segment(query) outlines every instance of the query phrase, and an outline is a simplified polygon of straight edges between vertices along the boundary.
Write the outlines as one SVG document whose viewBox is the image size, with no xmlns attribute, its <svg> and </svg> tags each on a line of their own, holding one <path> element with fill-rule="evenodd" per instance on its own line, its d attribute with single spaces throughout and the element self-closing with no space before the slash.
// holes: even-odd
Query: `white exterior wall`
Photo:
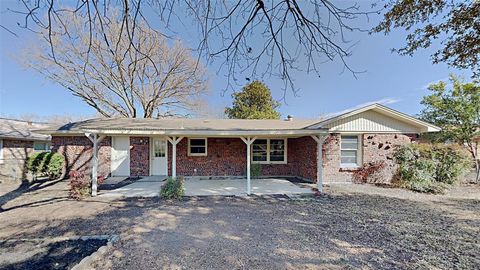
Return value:
<svg viewBox="0 0 480 270">
<path fill-rule="evenodd" d="M 419 133 L 422 131 L 417 127 L 412 125 L 374 111 L 370 110 L 364 112 L 341 119 L 325 125 L 324 127 L 329 128 L 329 132 L 349 132 L 353 133 L 358 132 L 365 132 L 369 133 L 376 132 L 401 133 Z"/>
</svg>

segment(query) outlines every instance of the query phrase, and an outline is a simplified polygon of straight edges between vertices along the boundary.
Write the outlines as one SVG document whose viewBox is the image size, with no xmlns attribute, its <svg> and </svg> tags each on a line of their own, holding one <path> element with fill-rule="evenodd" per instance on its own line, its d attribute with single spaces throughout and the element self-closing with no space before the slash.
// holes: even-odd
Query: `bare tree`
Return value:
<svg viewBox="0 0 480 270">
<path fill-rule="evenodd" d="M 207 89 L 206 72 L 189 50 L 176 40 L 171 47 L 165 37 L 141 22 L 135 26 L 135 36 L 129 36 L 124 30 L 126 24 L 136 24 L 132 21 L 124 21 L 123 16 L 114 10 L 110 10 L 109 17 L 99 16 L 95 19 L 103 22 L 86 24 L 83 18 L 75 13 L 65 13 L 62 19 L 40 34 L 44 41 L 34 48 L 30 46 L 25 52 L 25 63 L 51 80 L 63 86 L 74 95 L 79 97 L 105 117 L 117 116 L 128 117 L 165 117 L 190 114 L 194 111 L 198 102 Z"/>
<path fill-rule="evenodd" d="M 278 76 L 284 80 L 285 84 L 284 90 L 289 89 L 295 91 L 291 70 L 303 70 L 321 75 L 319 64 L 339 59 L 346 69 L 355 76 L 357 72 L 348 64 L 347 59 L 351 54 L 351 49 L 354 44 L 348 40 L 347 33 L 354 31 L 369 31 L 352 25 L 358 24 L 358 17 L 368 18 L 369 14 L 378 12 L 378 10 L 362 11 L 357 4 L 333 3 L 329 0 L 311 0 L 307 1 L 289 0 L 270 1 L 260 0 L 237 0 L 233 1 L 209 0 L 78 0 L 75 7 L 60 6 L 60 0 L 21 0 L 26 10 L 18 11 L 25 16 L 21 26 L 35 31 L 39 28 L 47 32 L 46 38 L 49 43 L 52 58 L 56 58 L 58 47 L 54 40 L 53 26 L 55 21 L 61 25 L 66 22 L 66 14 L 74 13 L 81 19 L 85 27 L 91 32 L 90 39 L 96 39 L 94 32 L 99 28 L 98 34 L 108 33 L 109 14 L 113 5 L 121 6 L 122 27 L 116 34 L 127 36 L 134 50 L 140 49 L 135 42 L 139 26 L 151 25 L 144 14 L 145 9 L 156 11 L 159 19 L 154 22 L 163 22 L 162 29 L 175 34 L 178 30 L 173 27 L 179 23 L 197 26 L 200 33 L 197 51 L 199 57 L 204 57 L 208 63 L 218 59 L 221 63 L 221 68 L 226 71 L 228 87 L 236 81 L 238 76 L 246 74 L 254 78 L 269 76 Z M 107 47 L 115 52 L 116 46 L 109 36 L 102 35 Z"/>
</svg>

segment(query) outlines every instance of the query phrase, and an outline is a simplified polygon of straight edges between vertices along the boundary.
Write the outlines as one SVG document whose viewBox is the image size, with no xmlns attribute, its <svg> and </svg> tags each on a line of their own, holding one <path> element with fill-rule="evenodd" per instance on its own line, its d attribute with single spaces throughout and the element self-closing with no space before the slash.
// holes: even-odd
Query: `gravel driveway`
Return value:
<svg viewBox="0 0 480 270">
<path fill-rule="evenodd" d="M 156 199 L 109 201 L 95 199 L 79 202 L 66 199 L 50 200 L 66 192 L 59 184 L 20 196 L 4 205 L 4 212 L 0 213 L 0 240 L 5 239 L 104 234 L 120 234 L 120 240 L 106 257 L 96 262 L 97 269 L 152 269 L 159 268 L 176 269 L 181 268 L 190 269 L 295 269 L 301 268 L 314 269 L 377 268 L 426 269 L 475 269 L 480 265 L 480 200 L 437 196 L 414 200 L 376 194 L 367 194 L 326 189 L 330 194 L 317 198 L 303 201 L 264 197 L 242 198 L 226 197 L 193 198 L 172 202 L 167 202 Z"/>
</svg>

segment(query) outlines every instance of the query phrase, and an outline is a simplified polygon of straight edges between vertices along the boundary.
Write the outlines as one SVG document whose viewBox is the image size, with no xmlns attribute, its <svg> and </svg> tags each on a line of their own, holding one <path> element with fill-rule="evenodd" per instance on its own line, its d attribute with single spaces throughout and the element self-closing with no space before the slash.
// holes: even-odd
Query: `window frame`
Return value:
<svg viewBox="0 0 480 270">
<path fill-rule="evenodd" d="M 363 157 L 362 152 L 362 143 L 363 145 L 362 139 L 362 135 L 360 134 L 342 134 L 340 137 L 340 168 L 348 168 L 346 169 L 353 168 L 358 168 L 362 167 L 363 161 L 362 162 Z M 356 163 L 342 163 L 342 151 L 355 151 L 356 153 Z M 342 148 L 342 142 L 344 137 L 355 137 L 357 140 L 357 147 L 356 149 L 350 148 Z"/>
<path fill-rule="evenodd" d="M 33 150 L 36 152 L 50 152 L 51 150 L 51 143 L 46 141 L 34 141 L 33 144 Z M 40 143 L 45 144 L 45 147 L 42 149 L 35 149 L 35 145 L 36 143 Z"/>
<path fill-rule="evenodd" d="M 202 137 L 191 137 L 193 138 L 188 138 L 188 156 L 207 156 L 208 154 L 208 138 Z M 192 153 L 191 150 L 191 140 L 204 140 L 205 142 L 205 153 Z"/>
<path fill-rule="evenodd" d="M 288 162 L 287 158 L 288 156 L 287 152 L 288 146 L 288 138 L 256 138 L 259 140 L 267 140 L 267 160 L 265 161 L 254 161 L 253 158 L 253 146 L 256 140 L 252 143 L 250 147 L 251 155 L 251 163 L 254 164 L 287 164 Z M 284 160 L 282 161 L 272 161 L 270 160 L 271 148 L 271 140 L 283 140 L 284 142 Z"/>
</svg>

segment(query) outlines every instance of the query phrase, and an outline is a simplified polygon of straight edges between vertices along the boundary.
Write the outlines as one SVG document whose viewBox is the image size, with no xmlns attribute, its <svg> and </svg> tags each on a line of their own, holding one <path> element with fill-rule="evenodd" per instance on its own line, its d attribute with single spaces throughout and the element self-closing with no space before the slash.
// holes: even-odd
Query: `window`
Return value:
<svg viewBox="0 0 480 270">
<path fill-rule="evenodd" d="M 344 167 L 358 167 L 360 163 L 359 146 L 359 137 L 357 136 L 341 136 L 341 166 Z"/>
<path fill-rule="evenodd" d="M 205 138 L 189 138 L 189 148 L 188 155 L 191 156 L 207 156 L 207 139 Z"/>
<path fill-rule="evenodd" d="M 253 142 L 252 147 L 252 161 L 255 162 L 268 162 L 268 140 L 264 139 L 258 139 Z"/>
<path fill-rule="evenodd" d="M 154 157 L 165 157 L 166 153 L 166 142 L 163 140 L 154 140 Z"/>
<path fill-rule="evenodd" d="M 33 147 L 35 151 L 50 151 L 50 143 L 44 142 L 34 142 L 34 146 Z"/>
<path fill-rule="evenodd" d="M 286 139 L 258 139 L 253 142 L 252 147 L 252 162 L 255 163 L 264 163 L 262 164 L 275 163 L 283 164 L 287 163 L 286 144 Z"/>
</svg>

